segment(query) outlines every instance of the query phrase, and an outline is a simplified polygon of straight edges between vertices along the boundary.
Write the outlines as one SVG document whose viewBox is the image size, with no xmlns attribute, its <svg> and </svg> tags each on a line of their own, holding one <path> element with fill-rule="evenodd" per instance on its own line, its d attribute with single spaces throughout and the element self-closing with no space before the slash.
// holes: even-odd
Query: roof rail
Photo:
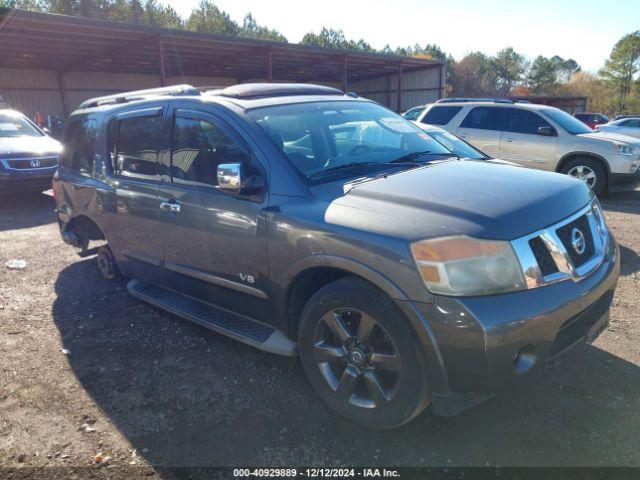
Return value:
<svg viewBox="0 0 640 480">
<path fill-rule="evenodd" d="M 124 103 L 143 99 L 147 97 L 167 95 L 165 96 L 200 95 L 199 90 L 190 85 L 185 84 L 178 85 L 119 93 L 105 96 L 92 98 L 85 101 L 80 104 L 79 108 L 92 108 L 100 105 Z"/>
<path fill-rule="evenodd" d="M 436 101 L 436 103 L 455 103 L 478 102 L 482 102 L 505 103 L 515 103 L 515 101 L 511 99 L 507 98 L 482 98 L 460 97 L 452 97 L 448 98 L 441 99 Z"/>
</svg>

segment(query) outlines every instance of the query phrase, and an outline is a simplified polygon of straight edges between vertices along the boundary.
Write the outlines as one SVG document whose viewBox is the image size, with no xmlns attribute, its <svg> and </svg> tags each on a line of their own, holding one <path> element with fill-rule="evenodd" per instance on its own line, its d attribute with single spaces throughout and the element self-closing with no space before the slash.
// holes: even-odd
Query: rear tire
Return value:
<svg viewBox="0 0 640 480">
<path fill-rule="evenodd" d="M 121 277 L 120 271 L 116 261 L 109 247 L 105 245 L 100 247 L 97 252 L 97 262 L 100 272 L 104 278 L 108 280 L 112 280 Z"/>
<path fill-rule="evenodd" d="M 570 160 L 563 166 L 560 172 L 581 180 L 587 184 L 596 194 L 600 194 L 605 190 L 607 182 L 607 173 L 605 167 L 598 161 L 590 158 L 582 157 Z"/>
<path fill-rule="evenodd" d="M 407 320 L 390 298 L 367 282 L 355 277 L 346 277 L 327 285 L 312 296 L 302 312 L 299 330 L 299 349 L 303 366 L 312 386 L 328 406 L 347 419 L 369 428 L 393 428 L 408 422 L 425 409 L 431 399 L 427 384 L 426 363 L 424 352 Z"/>
</svg>

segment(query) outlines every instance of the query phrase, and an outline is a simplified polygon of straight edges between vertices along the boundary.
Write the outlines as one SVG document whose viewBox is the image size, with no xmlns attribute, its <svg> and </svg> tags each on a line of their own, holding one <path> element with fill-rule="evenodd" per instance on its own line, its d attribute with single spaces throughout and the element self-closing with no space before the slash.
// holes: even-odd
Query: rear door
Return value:
<svg viewBox="0 0 640 480">
<path fill-rule="evenodd" d="M 172 127 L 170 157 L 170 178 L 162 184 L 160 191 L 160 221 L 165 269 L 174 274 L 174 289 L 238 313 L 262 320 L 269 320 L 269 310 L 265 305 L 268 290 L 267 245 L 261 214 L 268 201 L 265 191 L 255 195 L 230 194 L 218 188 L 217 168 L 220 163 L 242 163 L 247 173 L 265 176 L 264 169 L 241 136 L 223 117 L 224 111 L 218 114 L 183 108 L 175 108 L 171 116 Z"/>
<path fill-rule="evenodd" d="M 459 127 L 453 132 L 470 143 L 481 151 L 494 158 L 499 158 L 502 133 L 506 124 L 506 109 L 501 107 L 485 106 L 473 107 L 462 121 Z"/>
<path fill-rule="evenodd" d="M 527 167 L 554 171 L 555 165 L 558 137 L 554 128 L 536 112 L 519 108 L 507 108 L 508 115 L 506 129 L 502 136 L 500 151 L 500 158 L 517 163 Z M 551 136 L 539 135 L 539 127 L 549 127 L 555 134 Z"/>
<path fill-rule="evenodd" d="M 143 277 L 149 275 L 148 267 L 159 267 L 162 259 L 162 247 L 158 219 L 158 193 L 160 178 L 159 154 L 163 147 L 164 114 L 166 110 L 166 104 L 156 104 L 140 110 L 121 113 L 110 121 L 108 127 L 108 137 L 112 178 L 112 182 L 116 195 L 116 207 L 109 230 L 111 243 L 116 255 L 122 255 L 128 259 L 135 275 Z"/>
</svg>

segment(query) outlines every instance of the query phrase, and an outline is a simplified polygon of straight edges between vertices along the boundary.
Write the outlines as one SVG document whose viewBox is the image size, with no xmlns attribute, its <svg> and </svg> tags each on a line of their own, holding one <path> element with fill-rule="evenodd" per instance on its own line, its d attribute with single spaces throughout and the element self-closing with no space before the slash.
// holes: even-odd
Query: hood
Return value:
<svg viewBox="0 0 640 480">
<path fill-rule="evenodd" d="M 609 131 L 599 131 L 601 130 L 590 133 L 582 134 L 578 134 L 579 137 L 609 142 L 614 142 L 637 145 L 640 145 L 640 141 L 636 138 L 627 135 L 616 133 Z"/>
<path fill-rule="evenodd" d="M 337 224 L 410 240 L 446 235 L 464 234 L 480 238 L 509 240 L 522 236 L 560 221 L 586 205 L 593 197 L 591 190 L 581 181 L 560 174 L 478 161 L 448 161 L 421 168 L 413 169 L 384 177 L 344 186 L 347 192 L 329 201 L 330 205 L 325 214 L 325 220 Z M 330 196 L 330 190 L 326 189 L 322 193 Z"/>
<path fill-rule="evenodd" d="M 0 157 L 4 157 L 12 155 L 31 155 L 54 154 L 60 154 L 62 147 L 58 141 L 48 136 L 44 135 L 39 137 L 31 137 L 27 136 L 17 137 L 0 137 Z"/>
</svg>

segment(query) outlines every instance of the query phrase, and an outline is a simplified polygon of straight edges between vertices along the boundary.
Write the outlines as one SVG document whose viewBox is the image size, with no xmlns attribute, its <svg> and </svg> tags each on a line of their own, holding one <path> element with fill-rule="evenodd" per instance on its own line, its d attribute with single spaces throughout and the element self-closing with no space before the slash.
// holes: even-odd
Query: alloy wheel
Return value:
<svg viewBox="0 0 640 480">
<path fill-rule="evenodd" d="M 568 175 L 579 179 L 586 183 L 590 188 L 594 188 L 597 180 L 597 176 L 594 170 L 588 166 L 584 165 L 576 165 L 570 169 L 567 173 Z"/>
<path fill-rule="evenodd" d="M 353 309 L 336 309 L 326 313 L 316 327 L 314 338 L 314 355 L 320 372 L 339 400 L 365 409 L 382 408 L 393 400 L 399 388 L 401 371 L 401 359 L 396 347 L 388 334 L 374 318 L 364 312 Z"/>
</svg>

